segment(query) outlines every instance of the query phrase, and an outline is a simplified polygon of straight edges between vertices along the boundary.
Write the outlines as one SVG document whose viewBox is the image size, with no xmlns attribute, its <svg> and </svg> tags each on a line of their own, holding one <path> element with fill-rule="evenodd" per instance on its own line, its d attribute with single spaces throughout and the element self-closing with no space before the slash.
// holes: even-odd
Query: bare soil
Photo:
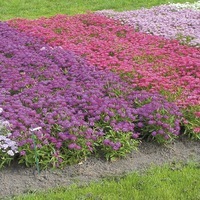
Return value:
<svg viewBox="0 0 200 200">
<path fill-rule="evenodd" d="M 114 162 L 108 162 L 104 160 L 94 158 L 90 158 L 86 161 L 72 166 L 68 166 L 62 170 L 45 170 L 38 174 L 37 170 L 34 168 L 28 168 L 14 164 L 7 168 L 0 171 L 0 199 L 4 199 L 5 197 L 9 197 L 20 194 L 48 189 L 60 186 L 68 186 L 71 184 L 76 183 L 80 184 L 87 183 L 91 181 L 97 181 L 101 178 L 108 177 L 119 176 L 135 171 L 139 171 L 144 170 L 151 165 L 162 165 L 166 163 L 177 162 L 186 162 L 191 161 L 200 162 L 200 141 L 191 141 L 183 137 L 168 146 L 159 145 L 154 143 L 143 142 L 140 146 L 138 150 L 131 153 L 126 158 L 120 159 Z"/>
</svg>

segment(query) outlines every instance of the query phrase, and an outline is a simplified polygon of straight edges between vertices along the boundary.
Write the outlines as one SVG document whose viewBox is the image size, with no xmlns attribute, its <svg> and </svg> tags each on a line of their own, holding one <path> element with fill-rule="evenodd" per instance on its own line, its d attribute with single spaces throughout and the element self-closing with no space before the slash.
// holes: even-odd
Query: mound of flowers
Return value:
<svg viewBox="0 0 200 200">
<path fill-rule="evenodd" d="M 200 3 L 197 2 L 196 4 L 175 4 L 156 6 L 149 9 L 145 8 L 138 10 L 120 12 L 116 12 L 112 10 L 108 10 L 98 11 L 97 13 L 113 18 L 131 26 L 137 31 L 155 35 L 162 36 L 169 39 L 179 39 L 182 43 L 200 47 L 200 22 L 199 17 L 200 19 L 200 13 L 198 7 Z M 193 7 L 198 8 L 196 9 L 190 9 Z"/>
<path fill-rule="evenodd" d="M 177 7 L 179 9 L 187 9 L 185 8 L 195 10 L 200 10 L 200 1 L 197 1 L 193 3 L 185 2 L 187 3 L 170 3 L 170 5 Z"/>
<path fill-rule="evenodd" d="M 57 167 L 61 167 L 67 164 L 81 161 L 91 155 L 102 156 L 109 160 L 124 156 L 132 150 L 137 148 L 138 140 L 145 138 L 150 140 L 153 139 L 160 143 L 170 142 L 180 134 L 180 126 L 182 117 L 178 107 L 173 103 L 168 102 L 164 97 L 156 93 L 144 91 L 138 91 L 130 84 L 122 80 L 118 75 L 106 70 L 99 70 L 94 66 L 90 65 L 83 59 L 76 55 L 72 52 L 64 50 L 60 47 L 51 47 L 47 45 L 38 38 L 28 36 L 24 33 L 20 33 L 16 30 L 10 27 L 5 23 L 0 23 L 0 61 L 1 65 L 0 72 L 1 76 L 0 89 L 1 121 L 4 125 L 0 126 L 0 162 L 1 166 L 15 158 L 20 162 L 29 166 L 34 166 L 37 157 L 39 165 L 43 168 L 50 166 Z M 5 126 L 5 121 L 9 122 L 9 126 Z"/>
<path fill-rule="evenodd" d="M 162 37 L 149 35 L 144 33 L 135 32 L 130 26 L 123 25 L 118 21 L 113 20 L 97 14 L 87 14 L 83 15 L 78 15 L 73 17 L 61 15 L 50 18 L 43 18 L 36 20 L 13 20 L 8 23 L 22 31 L 38 37 L 42 38 L 52 46 L 61 46 L 62 48 L 70 50 L 85 58 L 89 63 L 96 66 L 100 69 L 107 69 L 122 73 L 125 72 L 125 78 L 131 80 L 133 87 L 137 86 L 140 90 L 144 89 L 152 92 L 171 93 L 172 98 L 176 99 L 177 104 L 183 107 L 190 105 L 199 105 L 200 101 L 200 86 L 199 82 L 200 74 L 200 49 L 197 48 L 180 45 L 178 41 L 165 39 Z"/>
</svg>

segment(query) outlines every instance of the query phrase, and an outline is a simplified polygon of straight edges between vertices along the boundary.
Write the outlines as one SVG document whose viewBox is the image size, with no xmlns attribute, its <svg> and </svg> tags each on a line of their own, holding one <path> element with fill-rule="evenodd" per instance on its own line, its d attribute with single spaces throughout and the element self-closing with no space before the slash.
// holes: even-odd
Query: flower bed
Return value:
<svg viewBox="0 0 200 200">
<path fill-rule="evenodd" d="M 196 10 L 200 10 L 200 1 L 195 1 L 197 2 L 191 3 L 187 2 L 183 4 L 179 3 L 170 3 L 170 5 L 174 6 L 179 9 L 189 9 Z"/>
<path fill-rule="evenodd" d="M 9 163 L 12 159 L 17 158 L 18 162 L 31 166 L 35 164 L 43 168 L 51 166 L 56 167 L 62 167 L 68 164 L 79 162 L 91 155 L 102 156 L 108 160 L 112 160 L 123 156 L 137 148 L 138 142 L 144 139 L 157 141 L 159 143 L 167 143 L 172 141 L 182 133 L 187 133 L 194 139 L 200 138 L 200 122 L 199 118 L 200 100 L 200 49 L 180 44 L 178 40 L 170 40 L 163 37 L 138 32 L 131 27 L 123 24 L 118 20 L 114 20 L 98 14 L 89 13 L 82 15 L 71 16 L 59 15 L 54 17 L 35 20 L 29 20 L 15 19 L 7 23 L 0 22 L 0 71 L 1 75 L 0 84 L 0 109 L 1 113 L 0 142 L 1 167 Z M 117 16 L 121 18 L 120 13 L 113 13 L 113 17 Z M 143 14 L 152 10 L 144 10 Z M 154 8 L 159 11 L 162 7 Z M 5 127 L 6 121 L 9 126 Z"/>
<path fill-rule="evenodd" d="M 9 23 L 12 25 L 22 31 L 42 38 L 52 46 L 59 46 L 71 50 L 85 58 L 91 64 L 97 66 L 101 69 L 107 69 L 119 72 L 127 72 L 129 76 L 134 77 L 131 81 L 134 87 L 151 91 L 162 92 L 162 93 L 169 92 L 177 99 L 177 103 L 182 106 L 193 105 L 199 105 L 200 99 L 200 86 L 199 82 L 200 74 L 200 50 L 196 48 L 181 45 L 176 41 L 167 40 L 162 37 L 148 35 L 143 33 L 134 32 L 131 27 L 122 25 L 118 22 L 95 14 L 86 14 L 72 17 L 61 15 L 46 19 L 46 18 L 31 21 L 27 20 L 14 20 Z"/>
<path fill-rule="evenodd" d="M 198 9 L 200 4 L 200 2 L 195 4 L 175 4 L 156 6 L 149 9 L 144 8 L 139 10 L 128 11 L 120 12 L 116 12 L 111 10 L 107 10 L 99 11 L 96 13 L 103 15 L 113 18 L 131 26 L 137 31 L 164 37 L 170 39 L 177 39 L 181 41 L 181 43 L 195 46 L 200 47 L 200 23 L 199 21 L 200 13 Z M 197 9 L 190 9 L 194 7 Z"/>
<path fill-rule="evenodd" d="M 73 53 L 58 47 L 52 48 L 45 44 L 40 40 L 30 37 L 18 32 L 4 23 L 0 23 L 1 35 L 1 44 L 0 48 L 1 68 L 1 97 L 0 102 L 3 109 L 2 118 L 9 121 L 11 134 L 7 135 L 3 133 L 1 143 L 6 137 L 17 142 L 19 154 L 19 163 L 24 163 L 28 166 L 34 165 L 36 157 L 39 161 L 41 167 L 55 166 L 53 167 L 63 166 L 67 163 L 77 162 L 85 158 L 91 154 L 98 154 L 103 155 L 108 159 L 114 159 L 125 155 L 133 149 L 137 147 L 138 140 L 143 138 L 154 139 L 160 143 L 170 142 L 180 134 L 181 113 L 175 104 L 167 102 L 164 97 L 158 94 L 144 91 L 134 91 L 132 86 L 120 79 L 120 76 L 108 71 L 99 70 L 95 67 L 89 65 L 83 60 Z M 1 148 L 0 154 L 7 153 Z"/>
</svg>

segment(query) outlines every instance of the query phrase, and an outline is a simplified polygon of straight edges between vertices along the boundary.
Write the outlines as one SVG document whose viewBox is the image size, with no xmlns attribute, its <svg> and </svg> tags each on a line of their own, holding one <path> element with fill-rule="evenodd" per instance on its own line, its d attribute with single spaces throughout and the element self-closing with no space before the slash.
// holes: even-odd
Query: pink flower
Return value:
<svg viewBox="0 0 200 200">
<path fill-rule="evenodd" d="M 200 112 L 196 112 L 195 115 L 196 117 L 200 117 Z"/>
<path fill-rule="evenodd" d="M 200 133 L 200 127 L 197 127 L 192 130 L 196 133 Z"/>
</svg>

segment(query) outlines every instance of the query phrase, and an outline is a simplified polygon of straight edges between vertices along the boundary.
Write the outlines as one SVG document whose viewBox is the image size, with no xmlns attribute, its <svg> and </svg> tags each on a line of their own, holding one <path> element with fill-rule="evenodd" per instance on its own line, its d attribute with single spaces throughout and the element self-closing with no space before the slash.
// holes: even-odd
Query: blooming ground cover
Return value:
<svg viewBox="0 0 200 200">
<path fill-rule="evenodd" d="M 177 8 L 182 9 L 186 8 L 186 9 L 190 8 L 188 9 L 199 10 L 200 8 L 200 1 L 195 1 L 197 2 L 191 3 L 187 2 L 183 4 L 179 3 L 170 3 L 170 5 L 175 6 Z"/>
<path fill-rule="evenodd" d="M 144 9 L 129 11 L 117 12 L 110 10 L 103 10 L 96 13 L 102 14 L 121 21 L 121 22 L 129 25 L 133 27 L 137 31 L 160 36 L 171 39 L 179 39 L 182 43 L 200 47 L 200 19 L 199 21 L 200 15 L 200 1 L 193 4 L 174 4 L 157 6 L 150 9 L 142 8 Z"/>
<path fill-rule="evenodd" d="M 36 161 L 44 168 L 49 166 L 61 167 L 67 164 L 81 161 L 91 155 L 103 156 L 108 160 L 124 156 L 129 152 L 137 147 L 139 141 L 143 139 L 153 139 L 160 143 L 170 142 L 183 132 L 189 130 L 189 134 L 194 138 L 200 138 L 199 110 L 200 96 L 200 51 L 198 47 L 191 47 L 181 44 L 176 40 L 171 40 L 161 37 L 139 32 L 130 26 L 123 24 L 119 21 L 97 14 L 90 13 L 81 15 L 71 16 L 60 15 L 49 18 L 41 18 L 37 20 L 14 19 L 7 23 L 0 22 L 0 62 L 1 66 L 0 95 L 1 114 L 0 139 L 0 155 L 4 155 L 0 161 L 2 165 L 9 163 L 15 154 L 19 161 L 31 167 Z"/>
<path fill-rule="evenodd" d="M 143 89 L 151 91 L 165 91 L 173 93 L 178 97 L 177 101 L 181 106 L 194 105 L 198 105 L 200 101 L 200 84 L 199 86 L 200 70 L 199 66 L 200 64 L 200 50 L 196 48 L 181 45 L 176 41 L 167 40 L 162 37 L 149 35 L 148 34 L 135 32 L 131 27 L 119 24 L 120 23 L 102 16 L 93 14 L 85 14 L 83 15 L 78 15 L 73 17 L 61 15 L 50 18 L 42 18 L 38 20 L 28 21 L 30 20 L 16 20 L 9 22 L 12 26 L 16 27 L 20 30 L 42 38 L 52 46 L 60 46 L 65 49 L 68 49 L 80 55 L 84 58 L 91 64 L 96 66 L 100 69 L 107 69 L 115 71 L 120 71 L 129 72 L 128 74 L 133 77 L 131 81 L 133 87 L 137 87 L 139 89 Z"/>
</svg>

